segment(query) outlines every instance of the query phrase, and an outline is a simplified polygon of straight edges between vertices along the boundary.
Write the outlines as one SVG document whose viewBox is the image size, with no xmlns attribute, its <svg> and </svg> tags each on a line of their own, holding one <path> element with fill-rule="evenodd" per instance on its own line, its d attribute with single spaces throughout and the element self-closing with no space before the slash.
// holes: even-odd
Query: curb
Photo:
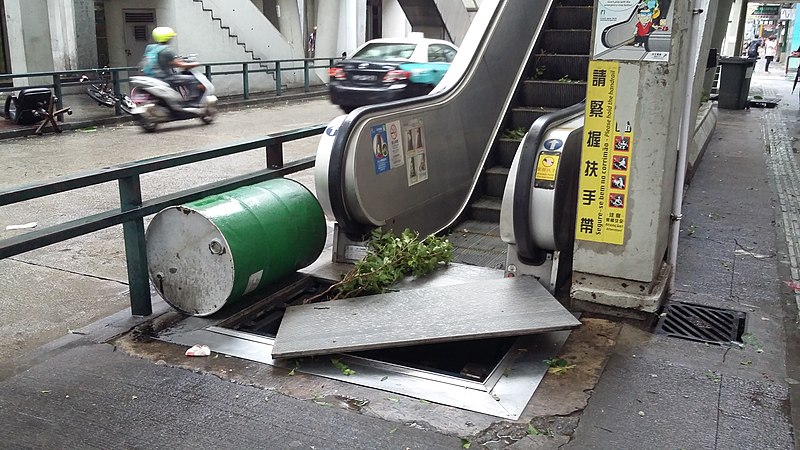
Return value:
<svg viewBox="0 0 800 450">
<path fill-rule="evenodd" d="M 327 89 L 305 93 L 295 94 L 287 94 L 279 96 L 261 97 L 247 99 L 224 101 L 218 103 L 217 108 L 220 110 L 233 110 L 240 108 L 257 105 L 268 105 L 280 102 L 299 101 L 314 99 L 321 97 L 326 97 L 328 93 Z M 118 116 L 106 117 L 79 121 L 59 123 L 59 126 L 62 131 L 71 131 L 94 126 L 98 126 L 113 125 L 123 123 L 133 122 L 134 118 L 129 115 L 122 115 Z M 5 131 L 0 131 L 0 140 L 31 136 L 35 135 L 35 131 L 39 124 L 37 124 L 21 128 L 13 129 Z M 52 134 L 54 131 L 47 129 L 50 127 L 44 129 L 44 134 Z"/>
</svg>

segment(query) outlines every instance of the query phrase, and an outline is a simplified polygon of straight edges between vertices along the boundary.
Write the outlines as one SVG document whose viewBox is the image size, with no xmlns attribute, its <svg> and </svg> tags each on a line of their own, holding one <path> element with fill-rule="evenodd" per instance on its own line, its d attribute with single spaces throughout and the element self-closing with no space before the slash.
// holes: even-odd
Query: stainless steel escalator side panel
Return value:
<svg viewBox="0 0 800 450">
<path fill-rule="evenodd" d="M 537 188 L 532 186 L 532 191 L 530 199 L 529 227 L 528 231 L 535 245 L 542 249 L 550 251 L 561 250 L 557 244 L 556 215 L 561 213 L 562 206 L 556 201 L 557 193 L 556 189 Z M 569 146 L 580 145 L 584 121 L 584 117 L 582 113 L 577 116 L 572 116 L 564 122 L 555 125 L 547 130 L 545 136 L 539 140 L 542 144 L 537 151 L 537 160 L 539 152 L 546 151 L 553 153 L 562 154 Z M 522 147 L 527 140 L 527 136 L 521 143 L 512 163 L 506 183 L 501 208 L 500 229 L 501 239 L 508 244 L 517 244 L 517 239 L 514 233 L 513 214 L 518 213 L 513 206 L 516 181 L 516 177 L 525 176 L 535 179 L 535 173 L 519 174 L 519 161 Z M 547 149 L 545 143 L 556 140 L 565 143 L 556 150 Z M 561 160 L 558 169 L 557 176 L 563 176 L 566 170 Z M 568 227 L 575 224 L 563 224 Z"/>
<path fill-rule="evenodd" d="M 328 179 L 333 215 L 341 225 L 346 218 L 369 227 L 385 226 L 401 230 L 407 227 L 425 234 L 441 231 L 455 221 L 467 204 L 509 104 L 552 4 L 551 0 L 496 0 L 484 2 L 450 70 L 434 92 L 425 97 L 360 108 L 346 117 L 333 146 L 344 146 L 342 162 L 331 161 Z M 427 160 L 427 180 L 409 186 L 408 160 L 400 167 L 377 173 L 372 138 L 373 127 L 395 123 L 404 131 L 415 121 L 423 126 L 422 136 Z M 343 199 L 340 206 L 335 197 L 339 188 Z M 333 179 L 340 175 L 342 186 L 336 186 Z M 408 151 L 403 141 L 403 155 Z M 344 226 L 344 233 L 353 231 Z M 336 158 L 336 147 L 331 158 Z"/>
</svg>

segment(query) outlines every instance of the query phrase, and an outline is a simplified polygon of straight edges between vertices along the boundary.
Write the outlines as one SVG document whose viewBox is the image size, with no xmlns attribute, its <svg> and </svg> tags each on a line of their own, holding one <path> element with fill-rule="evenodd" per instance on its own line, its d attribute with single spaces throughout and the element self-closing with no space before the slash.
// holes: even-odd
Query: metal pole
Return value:
<svg viewBox="0 0 800 450">
<path fill-rule="evenodd" d="M 269 145 L 266 146 L 266 158 L 267 168 L 272 169 L 278 169 L 283 168 L 284 164 L 283 157 L 283 151 L 282 144 L 281 142 Z"/>
<path fill-rule="evenodd" d="M 280 96 L 281 94 L 281 83 L 282 79 L 281 74 L 281 65 L 280 61 L 276 61 L 275 64 L 275 84 L 276 96 Z"/>
<path fill-rule="evenodd" d="M 111 70 L 112 84 L 113 94 L 116 101 L 114 106 L 115 114 L 121 116 L 122 112 L 120 105 L 121 101 L 120 102 L 120 97 L 121 97 L 120 93 L 119 72 L 115 70 Z"/>
<path fill-rule="evenodd" d="M 685 90 L 688 94 L 684 100 L 683 110 L 681 121 L 679 139 L 678 158 L 676 166 L 676 174 L 673 193 L 672 220 L 668 253 L 668 262 L 671 267 L 668 289 L 669 294 L 674 293 L 674 282 L 677 264 L 678 245 L 682 215 L 683 188 L 685 183 L 686 167 L 690 130 L 694 129 L 695 118 L 691 116 L 693 101 L 692 94 L 693 90 L 693 82 L 696 71 L 699 52 L 695 30 L 699 30 L 699 19 L 702 9 L 691 9 L 692 16 L 687 31 L 689 35 L 688 49 L 686 53 L 687 57 L 682 59 L 685 63 L 683 70 L 683 75 L 685 83 Z"/>
<path fill-rule="evenodd" d="M 56 98 L 56 109 L 62 109 L 63 107 L 62 90 L 60 76 L 59 74 L 54 74 L 53 77 L 54 95 Z M 59 121 L 63 121 L 64 119 L 63 114 L 59 114 L 56 119 Z"/>
<path fill-rule="evenodd" d="M 249 99 L 249 64 L 244 62 L 242 66 L 243 82 L 243 97 L 245 100 Z"/>
<path fill-rule="evenodd" d="M 305 58 L 304 63 L 304 92 L 309 92 L 310 81 L 309 72 L 309 60 Z"/>
<path fill-rule="evenodd" d="M 129 285 L 129 294 L 131 301 L 131 314 L 139 316 L 147 316 L 152 314 L 152 308 L 149 281 L 143 217 L 122 223 Z M 139 175 L 119 179 L 120 205 L 121 211 L 127 211 L 141 206 L 142 202 Z"/>
</svg>

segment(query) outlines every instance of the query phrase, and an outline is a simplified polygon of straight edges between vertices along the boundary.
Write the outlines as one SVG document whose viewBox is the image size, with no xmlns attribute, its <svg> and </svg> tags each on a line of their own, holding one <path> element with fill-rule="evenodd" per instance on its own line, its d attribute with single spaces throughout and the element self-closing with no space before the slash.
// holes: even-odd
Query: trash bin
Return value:
<svg viewBox="0 0 800 450">
<path fill-rule="evenodd" d="M 752 76 L 757 58 L 731 57 L 724 57 L 719 60 L 721 67 L 720 81 L 718 88 L 718 107 L 724 109 L 743 109 L 746 107 Z"/>
</svg>

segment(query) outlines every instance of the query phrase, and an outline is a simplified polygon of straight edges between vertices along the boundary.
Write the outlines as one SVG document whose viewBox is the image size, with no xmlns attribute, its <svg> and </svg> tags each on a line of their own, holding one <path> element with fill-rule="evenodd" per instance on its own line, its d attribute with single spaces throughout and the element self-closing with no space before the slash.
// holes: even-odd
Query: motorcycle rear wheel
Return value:
<svg viewBox="0 0 800 450">
<path fill-rule="evenodd" d="M 112 107 L 115 105 L 116 101 L 113 96 L 103 91 L 93 88 L 87 89 L 87 93 L 92 99 L 96 101 L 103 106 Z"/>
</svg>

